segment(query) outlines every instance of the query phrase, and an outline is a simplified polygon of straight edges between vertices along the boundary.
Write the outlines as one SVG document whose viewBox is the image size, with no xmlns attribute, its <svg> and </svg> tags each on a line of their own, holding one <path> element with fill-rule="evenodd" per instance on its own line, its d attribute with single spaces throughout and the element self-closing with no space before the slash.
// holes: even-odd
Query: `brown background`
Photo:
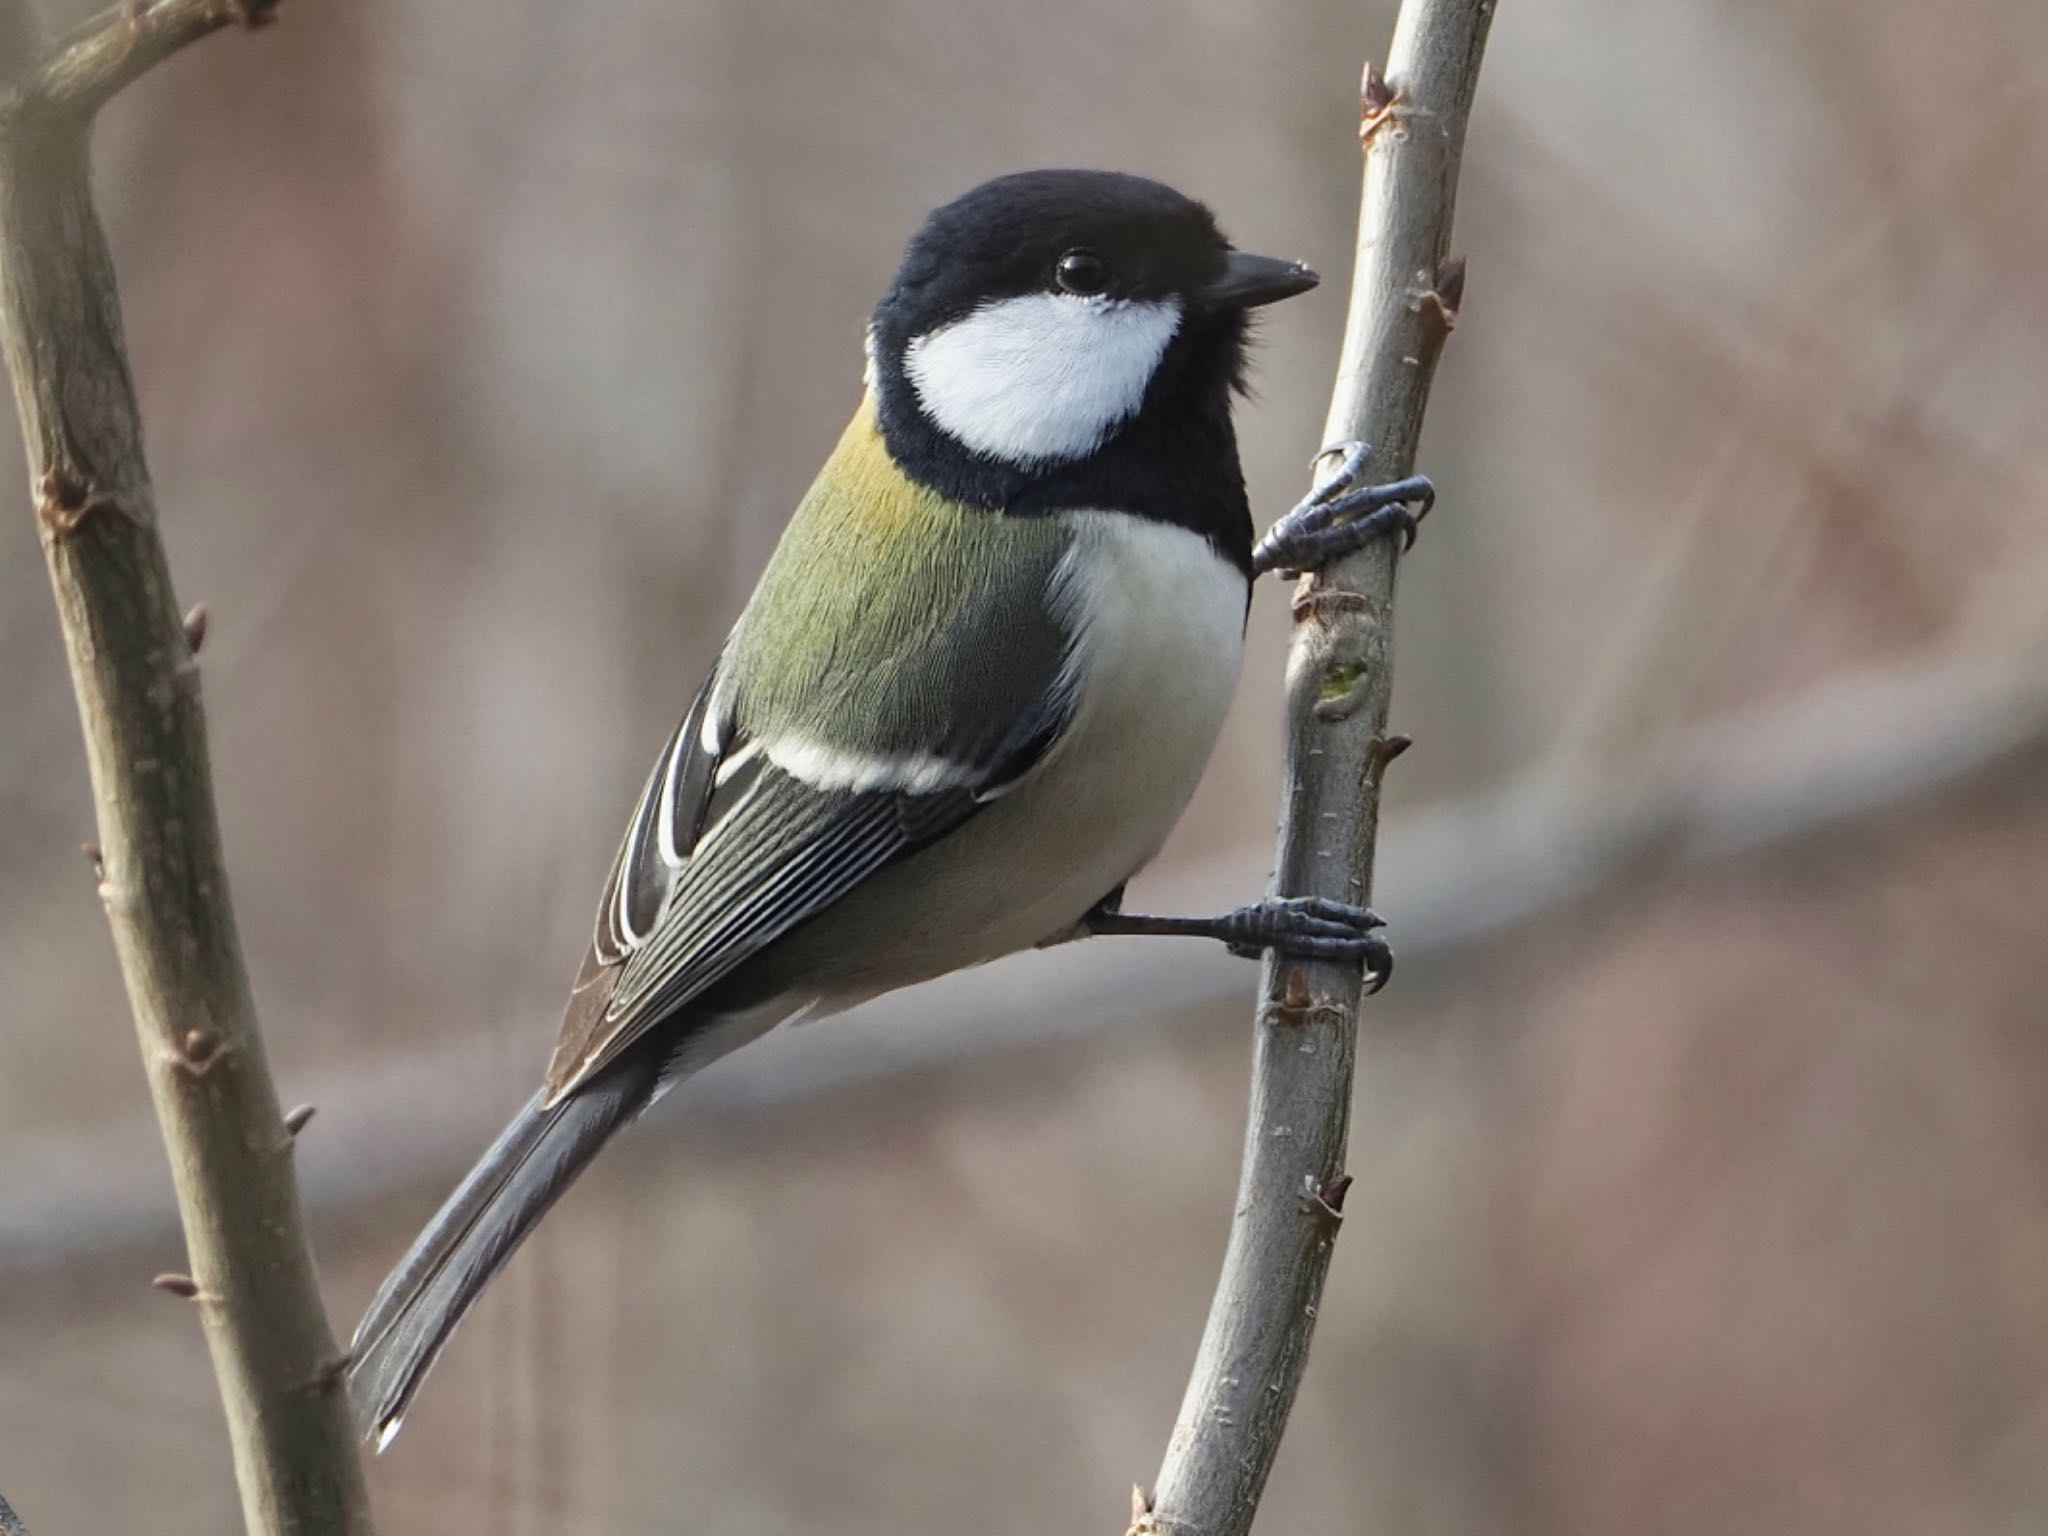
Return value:
<svg viewBox="0 0 2048 1536">
<path fill-rule="evenodd" d="M 1262 1529 L 1315 1534 L 2011 1536 L 2048 1529 L 2048 418 L 2048 14 L 2033 0 L 1556 1 L 1503 7 L 1473 127 L 1458 237 L 1473 275 L 1424 446 L 1444 499 L 1404 577 L 1397 724 L 1420 742 L 1395 772 L 1380 895 L 1405 966 L 1368 1021 L 1346 1238 Z M 1243 435 L 1262 517 L 1300 494 L 1335 354 L 1355 189 L 1354 89 L 1389 17 L 1332 0 L 1026 5 L 625 0 L 575 7 L 294 2 L 274 30 L 213 41 L 122 99 L 102 134 L 100 171 L 180 592 L 213 609 L 204 669 L 236 896 L 283 1093 L 322 1106 L 300 1153 L 335 1317 L 345 1328 L 419 1222 L 536 1077 L 627 802 L 857 393 L 859 324 L 919 213 L 988 173 L 1055 162 L 1145 170 L 1209 199 L 1245 245 L 1310 259 L 1334 281 L 1269 316 Z M 478 1313 L 372 1482 L 387 1536 L 434 1532 L 1114 1531 L 1170 1428 L 1227 1224 L 1241 1122 L 1251 970 L 1205 949 L 1112 942 L 990 969 L 764 1045 L 697 1084 L 600 1164 Z M 11 444 L 0 580 L 0 1486 L 41 1536 L 230 1530 L 235 1500 L 196 1321 L 145 1281 L 181 1256 L 103 926 L 77 849 L 91 816 L 55 628 Z M 1262 882 L 1275 803 L 1282 597 L 1269 591 L 1229 738 L 1143 903 L 1191 910 L 1246 899 Z"/>
</svg>

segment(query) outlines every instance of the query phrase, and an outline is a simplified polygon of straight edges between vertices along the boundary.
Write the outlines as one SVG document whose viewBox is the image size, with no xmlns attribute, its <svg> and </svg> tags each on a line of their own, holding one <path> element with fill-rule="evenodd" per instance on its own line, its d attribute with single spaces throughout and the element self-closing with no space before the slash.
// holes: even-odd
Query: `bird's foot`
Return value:
<svg viewBox="0 0 2048 1536">
<path fill-rule="evenodd" d="M 1393 951 L 1379 932 L 1385 921 L 1371 910 L 1321 898 L 1270 898 L 1215 918 L 1162 918 L 1098 909 L 1082 920 L 1080 931 L 1088 935 L 1153 935 L 1216 938 L 1238 955 L 1256 959 L 1269 947 L 1306 959 L 1363 962 L 1372 992 L 1378 992 L 1392 972 Z"/>
<path fill-rule="evenodd" d="M 1255 574 L 1300 572 L 1318 569 L 1384 536 L 1399 535 L 1404 551 L 1414 545 L 1419 523 L 1435 503 L 1435 491 L 1429 477 L 1417 475 L 1378 485 L 1357 485 L 1372 452 L 1365 443 L 1338 444 L 1344 456 L 1339 468 L 1311 494 L 1271 526 L 1252 552 Z"/>
</svg>

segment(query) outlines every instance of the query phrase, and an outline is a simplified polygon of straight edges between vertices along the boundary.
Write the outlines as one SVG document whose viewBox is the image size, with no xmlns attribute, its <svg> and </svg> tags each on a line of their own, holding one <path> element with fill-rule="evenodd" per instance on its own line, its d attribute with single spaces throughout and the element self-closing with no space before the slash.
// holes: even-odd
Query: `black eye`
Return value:
<svg viewBox="0 0 2048 1536">
<path fill-rule="evenodd" d="M 1056 265 L 1055 276 L 1059 287 L 1069 293 L 1085 296 L 1100 294 L 1109 284 L 1109 271 L 1107 265 L 1099 255 L 1087 248 L 1076 248 L 1063 254 Z"/>
</svg>

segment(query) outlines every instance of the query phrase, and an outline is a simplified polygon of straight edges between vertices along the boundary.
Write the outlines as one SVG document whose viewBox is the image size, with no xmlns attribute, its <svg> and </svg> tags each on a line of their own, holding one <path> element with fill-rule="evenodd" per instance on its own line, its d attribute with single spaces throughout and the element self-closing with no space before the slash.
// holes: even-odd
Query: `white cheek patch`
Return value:
<svg viewBox="0 0 2048 1536">
<path fill-rule="evenodd" d="M 1012 464 L 1025 465 L 1085 457 L 1136 412 L 1182 317 L 1179 301 L 1112 301 L 1038 292 L 995 302 L 912 340 L 905 352 L 904 367 L 926 417 L 966 448 Z"/>
</svg>

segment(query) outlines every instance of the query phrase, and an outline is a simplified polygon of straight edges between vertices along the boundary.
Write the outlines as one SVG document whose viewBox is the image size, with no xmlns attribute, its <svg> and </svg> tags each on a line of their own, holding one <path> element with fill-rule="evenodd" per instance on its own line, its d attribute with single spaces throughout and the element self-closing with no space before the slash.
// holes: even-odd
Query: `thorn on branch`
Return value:
<svg viewBox="0 0 2048 1536">
<path fill-rule="evenodd" d="M 316 1114 L 318 1108 L 312 1104 L 302 1104 L 289 1111 L 283 1118 L 283 1125 L 288 1137 L 295 1139 Z"/>
<path fill-rule="evenodd" d="M 1367 764 L 1367 772 L 1371 783 L 1376 790 L 1383 784 L 1386 768 L 1413 746 L 1413 739 L 1401 734 L 1388 734 L 1376 738 L 1369 750 Z"/>
<path fill-rule="evenodd" d="M 231 18 L 245 28 L 252 30 L 271 24 L 276 20 L 279 0 L 228 0 L 228 10 Z"/>
<path fill-rule="evenodd" d="M 100 845 L 92 840 L 80 844 L 81 850 L 88 862 L 96 882 L 104 880 L 105 872 L 103 853 Z"/>
<path fill-rule="evenodd" d="M 184 1299 L 196 1299 L 200 1294 L 200 1287 L 190 1275 L 177 1272 L 167 1272 L 156 1275 L 150 1282 L 153 1287 L 168 1294 Z"/>
<path fill-rule="evenodd" d="M 1436 287 L 1436 291 L 1440 301 L 1449 313 L 1451 323 L 1455 324 L 1455 316 L 1462 306 L 1467 270 L 1466 257 L 1461 253 L 1449 257 L 1440 271 Z"/>
<path fill-rule="evenodd" d="M 192 655 L 196 656 L 200 651 L 206 637 L 209 613 L 206 605 L 202 602 L 196 604 L 185 614 L 182 623 L 185 640 Z"/>
<path fill-rule="evenodd" d="M 1362 109 L 1368 113 L 1384 110 L 1393 101 L 1393 93 L 1375 61 L 1368 59 L 1364 64 L 1361 92 Z"/>
<path fill-rule="evenodd" d="M 1466 274 L 1466 260 L 1461 254 L 1448 259 L 1432 282 L 1426 272 L 1416 273 L 1416 286 L 1410 291 L 1413 309 L 1437 329 L 1440 339 L 1455 328 L 1464 293 Z"/>
</svg>

